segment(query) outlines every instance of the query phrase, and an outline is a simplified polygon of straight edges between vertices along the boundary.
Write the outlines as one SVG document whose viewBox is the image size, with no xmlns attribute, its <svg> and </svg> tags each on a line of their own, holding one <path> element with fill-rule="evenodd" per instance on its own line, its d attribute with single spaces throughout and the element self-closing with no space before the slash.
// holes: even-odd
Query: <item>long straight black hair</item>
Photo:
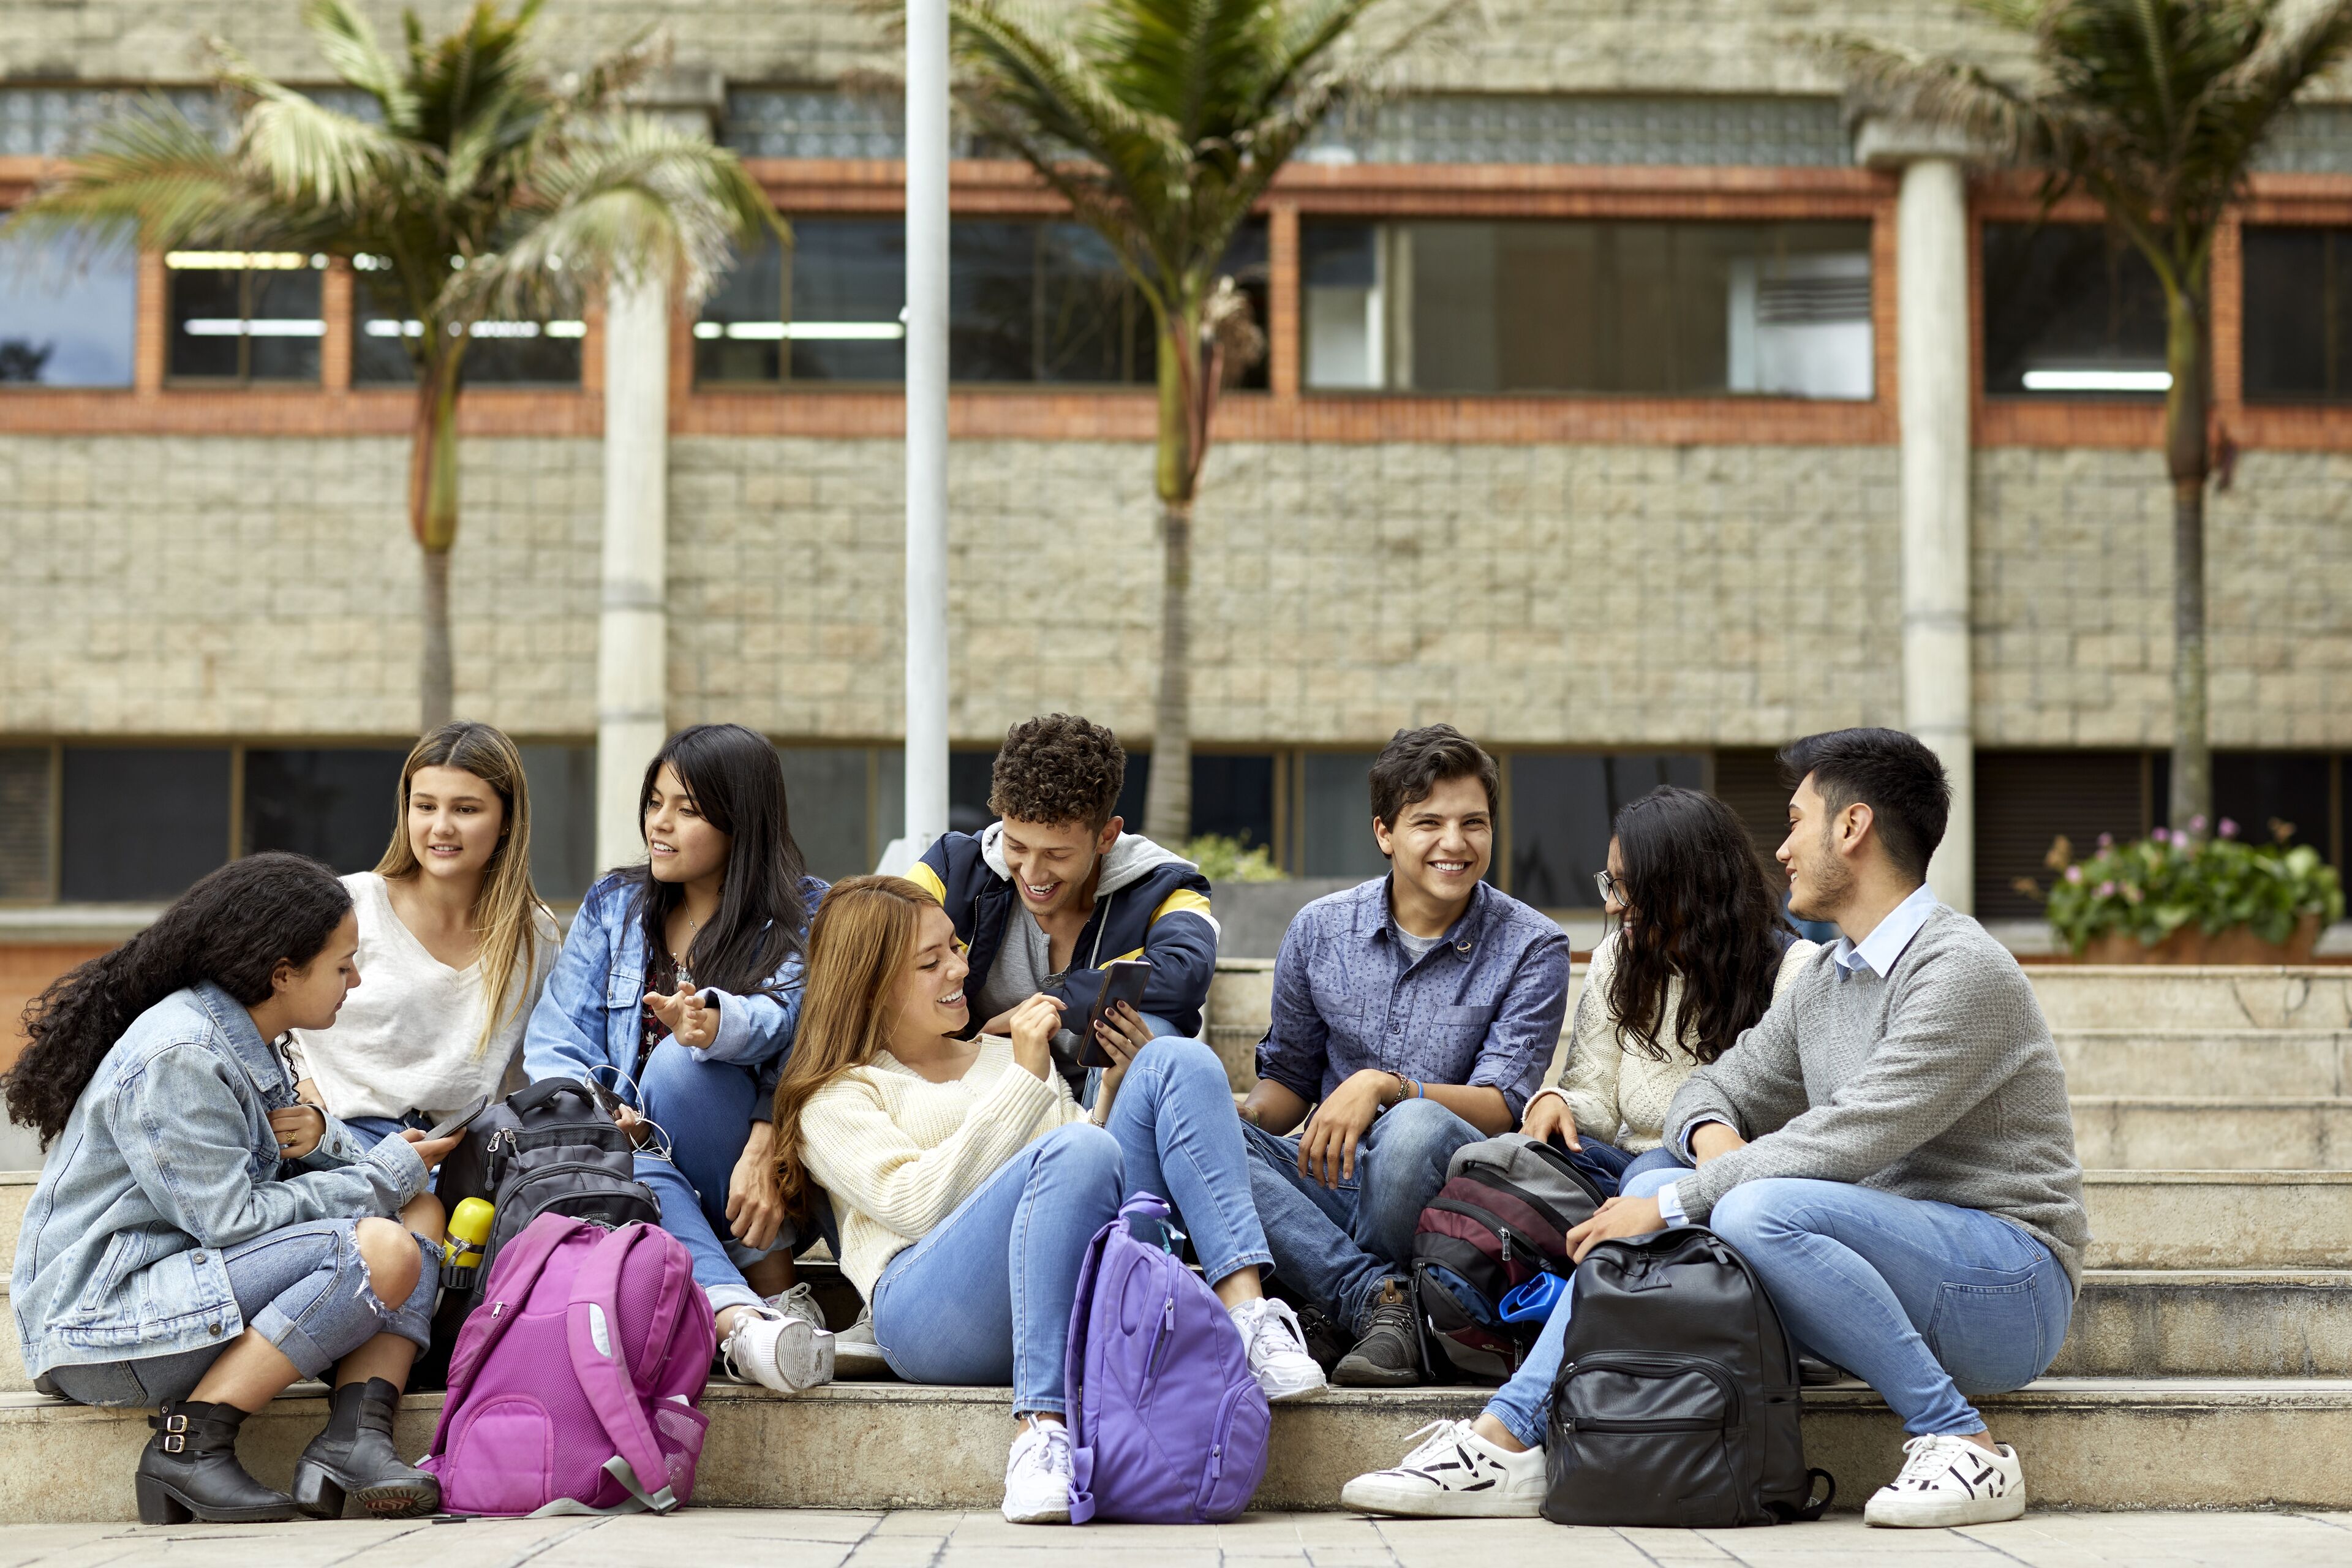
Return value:
<svg viewBox="0 0 2352 1568">
<path fill-rule="evenodd" d="M 1780 963 L 1792 936 L 1746 829 L 1729 807 L 1711 795 L 1663 785 L 1621 808 L 1612 826 L 1625 870 L 1624 894 L 1629 909 L 1606 1001 L 1614 1024 L 1634 1048 L 1660 1062 L 1671 1055 L 1657 1035 L 1665 1025 L 1703 1065 L 1719 1058 L 1769 1009 Z M 1671 1022 L 1662 1016 L 1670 980 L 1684 982 L 1680 1004 Z"/>
<path fill-rule="evenodd" d="M 645 811 L 662 767 L 673 767 L 689 799 L 707 822 L 730 837 L 717 916 L 698 932 L 684 958 L 697 984 L 740 995 L 764 991 L 788 959 L 801 951 L 808 912 L 801 888 L 805 861 L 790 830 L 786 789 L 779 757 L 769 742 L 748 728 L 731 723 L 688 726 L 669 738 L 647 766 L 640 794 L 640 836 L 645 837 Z M 667 921 L 684 896 L 679 886 L 653 879 L 649 863 L 638 870 L 636 906 L 650 952 L 665 952 Z"/>
<path fill-rule="evenodd" d="M 280 961 L 303 970 L 318 956 L 352 906 L 347 890 L 331 868 L 295 854 L 267 851 L 233 861 L 199 879 L 152 923 L 112 951 L 87 961 L 54 982 L 26 1008 L 23 1026 L 29 1043 L 3 1082 L 11 1118 L 36 1130 L 44 1149 L 58 1137 L 104 1058 L 136 1018 L 176 992 L 209 980 L 248 1008 L 271 996 L 275 971 Z"/>
</svg>

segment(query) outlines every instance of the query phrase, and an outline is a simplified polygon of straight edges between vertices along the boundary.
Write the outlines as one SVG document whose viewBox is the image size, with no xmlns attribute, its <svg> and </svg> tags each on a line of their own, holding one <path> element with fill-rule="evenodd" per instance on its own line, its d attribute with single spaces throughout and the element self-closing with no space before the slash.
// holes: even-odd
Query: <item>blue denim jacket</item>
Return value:
<svg viewBox="0 0 2352 1568">
<path fill-rule="evenodd" d="M 1355 1072 L 1372 1067 L 1427 1082 L 1496 1087 L 1517 1119 L 1538 1087 L 1559 1040 L 1570 974 L 1570 946 L 1559 925 L 1537 910 L 1480 882 L 1462 917 L 1417 963 L 1399 945 L 1386 876 L 1308 903 L 1286 929 L 1275 972 L 1270 1027 L 1257 1048 L 1257 1072 L 1314 1103 Z"/>
<path fill-rule="evenodd" d="M 635 906 L 636 875 L 622 872 L 601 879 L 586 894 L 526 1029 L 522 1064 L 530 1081 L 561 1077 L 588 1081 L 593 1068 L 608 1067 L 629 1078 L 600 1073 L 597 1079 L 635 1103 L 631 1084 L 637 1061 L 646 958 L 643 924 Z M 742 997 L 706 986 L 700 994 L 719 1011 L 719 1035 L 709 1048 L 690 1051 L 697 1059 L 737 1064 L 755 1071 L 759 1085 L 753 1118 L 769 1121 L 773 1093 L 797 1026 L 803 990 L 802 958 L 795 953 L 776 972 L 766 993 Z M 805 876 L 799 888 L 811 918 L 829 884 Z"/>
<path fill-rule="evenodd" d="M 178 991 L 139 1016 L 105 1057 L 47 1154 L 22 1225 L 11 1280 L 11 1303 L 27 1371 L 37 1377 L 54 1366 L 138 1359 L 230 1343 L 244 1328 L 220 1250 L 306 1221 L 394 1215 L 426 1184 L 425 1165 L 396 1134 L 369 1149 L 331 1116 L 318 1151 L 299 1163 L 281 1163 L 268 1113 L 296 1103 L 292 1078 L 245 1009 L 215 984 Z"/>
</svg>

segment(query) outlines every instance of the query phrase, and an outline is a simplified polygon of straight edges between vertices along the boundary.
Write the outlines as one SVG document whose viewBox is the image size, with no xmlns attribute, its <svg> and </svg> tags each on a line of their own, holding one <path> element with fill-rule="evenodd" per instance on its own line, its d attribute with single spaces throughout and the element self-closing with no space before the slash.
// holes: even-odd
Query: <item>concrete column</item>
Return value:
<svg viewBox="0 0 2352 1568">
<path fill-rule="evenodd" d="M 615 282 L 608 292 L 604 326 L 604 494 L 597 679 L 596 864 L 599 868 L 636 861 L 645 854 L 637 823 L 643 771 L 667 734 L 667 626 L 666 602 L 667 465 L 670 307 L 666 281 Z"/>
<path fill-rule="evenodd" d="M 906 311 L 905 813 L 902 838 L 885 855 L 884 870 L 899 870 L 947 829 L 949 806 L 949 667 L 947 626 L 949 152 L 950 143 L 947 0 L 909 0 L 907 9 L 906 131 Z"/>
<path fill-rule="evenodd" d="M 1901 172 L 1896 216 L 1897 368 L 1899 405 L 1904 727 L 1938 752 L 1953 784 L 1952 813 L 1945 838 L 1930 867 L 1928 883 L 1941 900 L 1964 912 L 1973 910 L 1974 816 L 1970 567 L 1970 353 L 1965 162 L 1970 150 L 1964 137 L 1948 131 L 1871 119 L 1857 137 L 1857 161 Z"/>
</svg>

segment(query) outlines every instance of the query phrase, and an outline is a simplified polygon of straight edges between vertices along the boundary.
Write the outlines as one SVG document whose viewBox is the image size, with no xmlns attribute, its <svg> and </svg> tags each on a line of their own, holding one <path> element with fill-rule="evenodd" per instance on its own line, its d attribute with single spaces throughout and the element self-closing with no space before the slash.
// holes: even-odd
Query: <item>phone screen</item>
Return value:
<svg viewBox="0 0 2352 1568">
<path fill-rule="evenodd" d="M 489 1103 L 489 1096 L 485 1094 L 478 1097 L 470 1104 L 428 1131 L 425 1136 L 428 1141 L 436 1141 L 448 1137 L 462 1130 L 480 1115 Z"/>
<path fill-rule="evenodd" d="M 1086 1016 L 1080 1065 L 1090 1068 L 1114 1067 L 1115 1061 L 1104 1049 L 1097 1035 L 1096 1026 L 1108 1017 L 1115 1005 L 1122 1001 L 1139 1010 L 1152 965 L 1145 960 L 1122 960 L 1106 966 L 1100 991 Z"/>
</svg>

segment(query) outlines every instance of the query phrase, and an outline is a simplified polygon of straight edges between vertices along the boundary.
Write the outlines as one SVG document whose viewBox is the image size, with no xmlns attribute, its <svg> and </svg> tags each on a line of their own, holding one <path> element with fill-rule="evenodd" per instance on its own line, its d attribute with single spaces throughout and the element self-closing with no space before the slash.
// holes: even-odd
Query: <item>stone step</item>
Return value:
<svg viewBox="0 0 2352 1568">
<path fill-rule="evenodd" d="M 2333 965 L 2294 968 L 2254 966 L 2179 967 L 2159 965 L 2105 967 L 2056 964 L 2029 966 L 2026 970 L 2049 1024 L 2057 1030 L 2161 1027 L 2171 1030 L 2305 1029 L 2338 1030 L 2352 1028 L 2352 968 Z"/>
<path fill-rule="evenodd" d="M 2051 1371 L 2055 1375 L 2077 1377 L 2136 1376 L 2262 1378 L 2352 1377 L 2352 1269 L 2086 1269 L 2066 1342 Z"/>
<path fill-rule="evenodd" d="M 2352 1100 L 2329 1098 L 2291 1100 L 2078 1095 L 2071 1100 L 2078 1159 L 2086 1170 L 2188 1169 L 2219 1171 L 2333 1171 L 2352 1167 Z"/>
<path fill-rule="evenodd" d="M 2352 1380 L 2054 1379 L 1979 1402 L 1997 1435 L 2019 1448 L 2038 1505 L 2089 1509 L 2244 1507 L 2273 1503 L 2336 1508 L 2351 1507 Z M 730 1385 L 714 1386 L 703 1403 L 712 1421 L 698 1479 L 697 1503 L 726 1506 L 993 1508 L 1013 1427 L 1009 1390 L 850 1384 L 791 1399 Z M 102 1521 L 133 1518 L 132 1469 L 147 1433 L 141 1412 L 96 1410 L 15 1394 L 0 1396 L 0 1517 L 13 1523 Z M 1331 1509 L 1349 1476 L 1394 1462 L 1424 1422 L 1475 1414 L 1484 1391 L 1451 1388 L 1387 1392 L 1339 1391 L 1277 1408 L 1270 1467 L 1255 1500 L 1261 1508 Z M 1880 1400 L 1856 1384 L 1806 1391 L 1806 1458 L 1838 1477 L 1840 1503 L 1854 1507 L 1899 1467 L 1902 1430 Z M 283 1487 L 301 1447 L 324 1422 L 325 1401 L 308 1384 L 247 1421 L 240 1453 L 260 1479 Z M 441 1398 L 424 1394 L 405 1403 L 398 1437 L 405 1453 L 426 1446 Z"/>
<path fill-rule="evenodd" d="M 2263 1095 L 2288 1099 L 2352 1097 L 2352 1031 L 2330 1030 L 2111 1028 L 2054 1031 L 2071 1092 L 2076 1095 Z"/>
<path fill-rule="evenodd" d="M 2093 1238 L 2085 1263 L 2093 1268 L 2151 1269 L 2335 1268 L 2352 1261 L 2352 1171 L 2090 1170 L 2084 1174 L 2085 1201 Z"/>
</svg>

